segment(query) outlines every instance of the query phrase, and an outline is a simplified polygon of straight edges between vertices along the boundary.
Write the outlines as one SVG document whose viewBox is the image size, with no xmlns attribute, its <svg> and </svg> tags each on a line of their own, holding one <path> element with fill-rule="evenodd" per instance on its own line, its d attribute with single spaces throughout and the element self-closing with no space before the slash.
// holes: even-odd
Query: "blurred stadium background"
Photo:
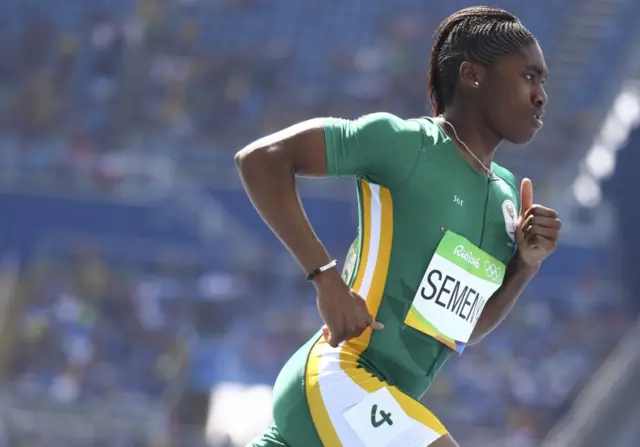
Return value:
<svg viewBox="0 0 640 447">
<path fill-rule="evenodd" d="M 243 445 L 270 422 L 270 387 L 284 361 L 320 325 L 313 294 L 295 265 L 255 214 L 239 185 L 232 161 L 234 152 L 258 136 L 305 118 L 330 115 L 350 118 L 380 109 L 408 117 L 425 114 L 426 69 L 433 30 L 446 15 L 471 3 L 456 0 L 5 0 L 0 3 L 0 362 L 0 447 L 81 447 L 234 447 Z M 566 224 L 563 242 L 505 324 L 486 341 L 448 364 L 424 399 L 463 446 L 640 447 L 640 349 L 638 252 L 640 124 L 640 3 L 635 0 L 504 0 L 491 3 L 513 11 L 539 38 L 552 72 L 547 86 L 551 100 L 544 131 L 526 149 L 504 145 L 498 157 L 508 168 L 533 178 L 538 201 L 559 208 Z M 343 256 L 357 229 L 352 180 L 304 181 L 301 189 L 310 219 L 334 255 Z"/>
</svg>

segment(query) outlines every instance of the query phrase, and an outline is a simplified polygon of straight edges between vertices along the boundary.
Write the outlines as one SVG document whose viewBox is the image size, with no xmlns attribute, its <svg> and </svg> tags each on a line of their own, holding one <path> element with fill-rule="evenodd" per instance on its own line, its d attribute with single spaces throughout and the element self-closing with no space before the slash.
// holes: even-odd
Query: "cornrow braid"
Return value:
<svg viewBox="0 0 640 447">
<path fill-rule="evenodd" d="M 517 17 L 506 11 L 492 7 L 480 6 L 462 9 L 444 20 L 437 29 L 432 49 L 429 73 L 429 94 L 435 116 L 444 113 L 446 107 L 453 98 L 459 69 L 462 62 L 467 61 L 489 66 L 500 57 L 517 51 L 537 41 L 532 33 L 524 27 Z"/>
</svg>

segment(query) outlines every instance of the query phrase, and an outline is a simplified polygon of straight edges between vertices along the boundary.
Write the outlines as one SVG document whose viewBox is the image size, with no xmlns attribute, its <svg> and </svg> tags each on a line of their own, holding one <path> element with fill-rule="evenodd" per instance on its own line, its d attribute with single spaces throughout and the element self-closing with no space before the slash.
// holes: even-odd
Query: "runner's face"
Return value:
<svg viewBox="0 0 640 447">
<path fill-rule="evenodd" d="M 503 57 L 488 69 L 483 92 L 483 103 L 488 106 L 486 113 L 494 129 L 505 139 L 516 144 L 525 144 L 532 140 L 536 133 L 542 126 L 541 116 L 548 100 L 544 88 L 544 83 L 547 73 L 547 67 L 541 50 L 538 44 L 534 43 L 516 53 Z"/>
</svg>

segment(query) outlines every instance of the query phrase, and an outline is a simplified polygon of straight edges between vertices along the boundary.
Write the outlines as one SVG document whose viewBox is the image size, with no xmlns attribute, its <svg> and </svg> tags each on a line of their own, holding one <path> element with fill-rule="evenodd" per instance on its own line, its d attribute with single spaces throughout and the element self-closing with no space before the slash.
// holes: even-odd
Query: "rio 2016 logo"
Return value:
<svg viewBox="0 0 640 447">
<path fill-rule="evenodd" d="M 488 277 L 492 280 L 496 280 L 501 277 L 502 273 L 502 269 L 489 261 L 485 261 L 484 266 L 485 271 Z"/>
<path fill-rule="evenodd" d="M 454 250 L 454 255 L 462 259 L 468 263 L 476 268 L 480 268 L 480 262 L 478 258 L 474 257 L 472 251 L 467 251 L 463 245 L 458 245 Z"/>
</svg>

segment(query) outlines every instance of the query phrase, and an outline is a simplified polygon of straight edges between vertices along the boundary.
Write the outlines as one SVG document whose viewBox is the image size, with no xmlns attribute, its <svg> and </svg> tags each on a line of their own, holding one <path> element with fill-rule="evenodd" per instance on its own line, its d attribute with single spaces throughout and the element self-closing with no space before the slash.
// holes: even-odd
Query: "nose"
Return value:
<svg viewBox="0 0 640 447">
<path fill-rule="evenodd" d="M 548 101 L 548 97 L 543 86 L 541 84 L 540 87 L 535 91 L 533 101 L 535 105 L 537 108 L 541 108 L 547 105 Z"/>
</svg>

